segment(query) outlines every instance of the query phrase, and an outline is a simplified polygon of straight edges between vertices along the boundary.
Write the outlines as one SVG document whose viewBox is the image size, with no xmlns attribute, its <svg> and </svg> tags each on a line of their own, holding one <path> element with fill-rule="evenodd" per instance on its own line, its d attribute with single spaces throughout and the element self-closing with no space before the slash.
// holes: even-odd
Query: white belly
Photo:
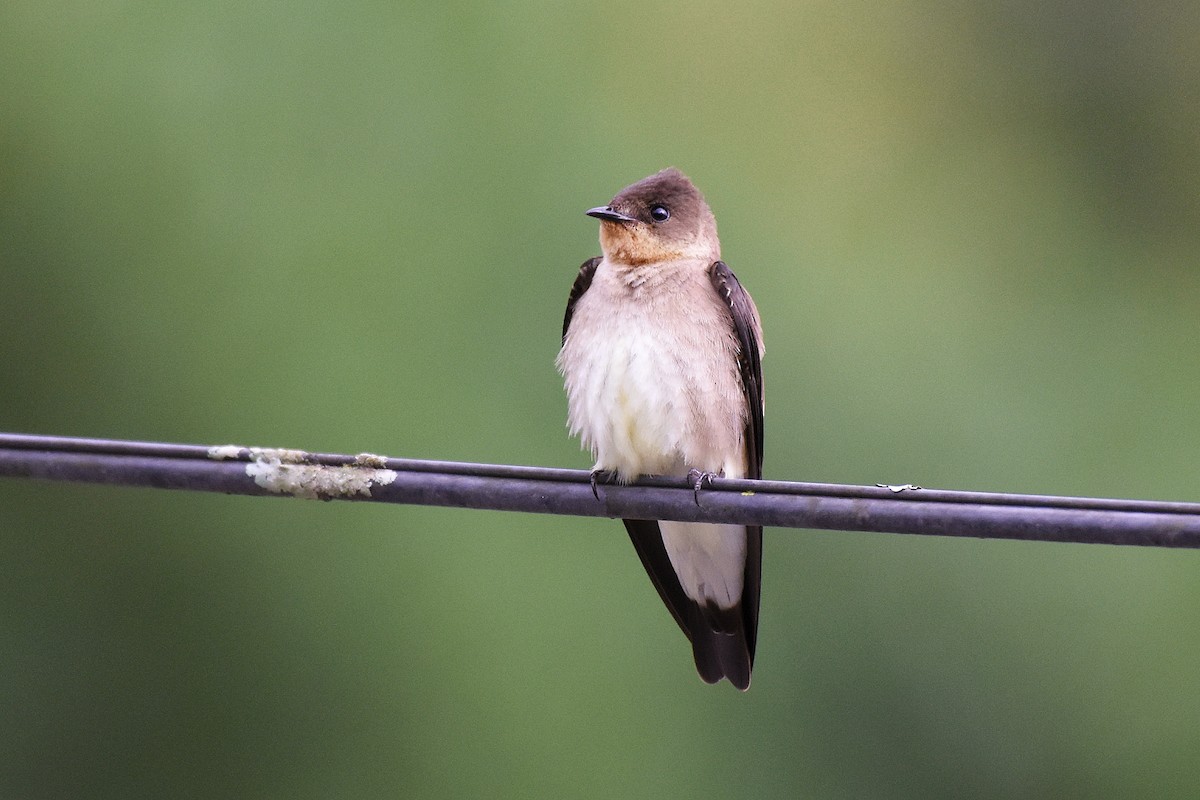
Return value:
<svg viewBox="0 0 1200 800">
<path fill-rule="evenodd" d="M 626 482 L 646 474 L 684 476 L 691 468 L 737 478 L 746 476 L 744 430 L 747 410 L 737 365 L 737 346 L 730 322 L 704 272 L 697 273 L 694 283 L 667 300 L 684 308 L 632 300 L 627 287 L 612 280 L 610 275 L 598 271 L 591 288 L 577 303 L 558 363 L 566 381 L 570 430 L 595 457 L 594 469 L 614 471 Z M 729 608 L 741 599 L 746 552 L 746 531 L 743 526 L 669 522 L 659 522 L 664 545 L 685 593 L 694 600 Z"/>
</svg>

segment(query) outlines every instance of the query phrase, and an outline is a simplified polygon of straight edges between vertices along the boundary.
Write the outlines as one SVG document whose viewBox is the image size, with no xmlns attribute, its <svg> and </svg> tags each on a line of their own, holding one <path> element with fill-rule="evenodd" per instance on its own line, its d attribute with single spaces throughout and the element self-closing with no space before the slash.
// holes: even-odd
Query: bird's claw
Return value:
<svg viewBox="0 0 1200 800">
<path fill-rule="evenodd" d="M 692 467 L 687 474 L 687 479 L 692 482 L 695 503 L 699 507 L 699 493 L 706 483 L 711 487 L 713 479 L 718 476 L 714 473 L 701 471 Z"/>
<path fill-rule="evenodd" d="M 605 483 L 611 480 L 612 472 L 608 470 L 598 469 L 593 469 L 590 474 L 590 485 L 595 498 L 598 502 L 600 499 L 598 488 L 598 484 L 602 477 Z"/>
</svg>

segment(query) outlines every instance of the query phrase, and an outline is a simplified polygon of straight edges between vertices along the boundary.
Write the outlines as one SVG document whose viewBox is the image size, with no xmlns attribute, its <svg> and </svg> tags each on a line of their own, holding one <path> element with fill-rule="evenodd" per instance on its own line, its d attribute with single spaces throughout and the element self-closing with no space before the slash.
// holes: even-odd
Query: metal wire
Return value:
<svg viewBox="0 0 1200 800">
<path fill-rule="evenodd" d="M 257 495 L 296 496 L 571 515 L 753 524 L 770 526 L 1004 539 L 1200 548 L 1200 503 L 1047 496 L 793 482 L 715 479 L 697 494 L 683 479 L 648 477 L 628 486 L 599 482 L 594 496 L 589 472 L 578 470 L 328 454 L 234 446 L 222 447 L 0 433 L 0 476 Z"/>
</svg>

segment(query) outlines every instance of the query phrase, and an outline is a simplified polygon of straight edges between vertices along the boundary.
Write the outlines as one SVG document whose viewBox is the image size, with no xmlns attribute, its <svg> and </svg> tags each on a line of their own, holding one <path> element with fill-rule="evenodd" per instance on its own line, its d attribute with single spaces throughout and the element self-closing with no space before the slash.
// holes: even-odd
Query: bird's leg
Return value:
<svg viewBox="0 0 1200 800">
<path fill-rule="evenodd" d="M 590 474 L 590 484 L 593 494 L 598 502 L 600 498 L 598 490 L 598 483 L 602 481 L 606 483 L 612 482 L 615 476 L 615 471 L 596 468 L 592 470 Z"/>
<path fill-rule="evenodd" d="M 699 492 L 707 482 L 711 487 L 714 478 L 719 477 L 717 473 L 703 471 L 693 468 L 687 472 L 687 479 L 693 482 L 694 500 L 697 506 L 699 506 Z"/>
</svg>

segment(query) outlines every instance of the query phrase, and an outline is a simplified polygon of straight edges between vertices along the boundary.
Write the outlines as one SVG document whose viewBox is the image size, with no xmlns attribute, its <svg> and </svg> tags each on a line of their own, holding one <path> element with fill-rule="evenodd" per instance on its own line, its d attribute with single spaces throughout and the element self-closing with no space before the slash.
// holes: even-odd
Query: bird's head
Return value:
<svg viewBox="0 0 1200 800">
<path fill-rule="evenodd" d="M 720 252 L 715 219 L 702 194 L 681 171 L 670 167 L 622 189 L 608 205 L 590 209 L 585 213 L 600 220 L 600 244 L 607 259 L 614 264 L 630 266 L 687 258 L 719 260 Z"/>
</svg>

